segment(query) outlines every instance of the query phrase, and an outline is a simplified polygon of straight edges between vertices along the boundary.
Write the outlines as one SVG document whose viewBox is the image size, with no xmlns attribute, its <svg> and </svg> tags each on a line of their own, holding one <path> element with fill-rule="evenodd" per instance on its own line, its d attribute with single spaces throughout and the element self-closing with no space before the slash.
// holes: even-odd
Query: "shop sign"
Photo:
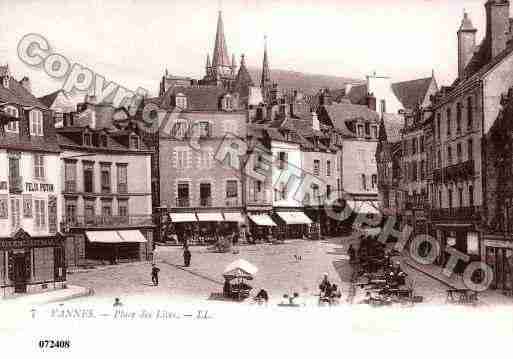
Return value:
<svg viewBox="0 0 513 359">
<path fill-rule="evenodd" d="M 24 248 L 41 247 L 45 247 L 58 246 L 60 241 L 55 237 L 50 237 L 48 238 L 37 238 L 15 239 L 4 239 L 0 240 L 0 250 L 10 250 Z"/>
<path fill-rule="evenodd" d="M 31 183 L 27 182 L 25 183 L 26 191 L 31 192 L 38 192 L 36 191 L 45 192 L 54 192 L 54 186 L 53 184 L 41 183 Z"/>
</svg>

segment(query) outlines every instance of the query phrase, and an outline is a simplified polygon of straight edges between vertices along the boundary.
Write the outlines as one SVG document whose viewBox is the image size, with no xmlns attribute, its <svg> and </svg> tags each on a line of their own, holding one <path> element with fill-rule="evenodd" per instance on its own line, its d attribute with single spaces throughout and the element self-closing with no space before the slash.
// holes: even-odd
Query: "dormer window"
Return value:
<svg viewBox="0 0 513 359">
<path fill-rule="evenodd" d="M 175 103 L 176 107 L 183 109 L 186 109 L 187 107 L 187 99 L 185 95 L 181 93 L 178 93 L 175 97 Z"/>
<path fill-rule="evenodd" d="M 233 99 L 231 95 L 227 94 L 228 95 L 225 95 L 222 101 L 222 109 L 226 111 L 230 111 L 233 110 Z"/>
<path fill-rule="evenodd" d="M 4 108 L 4 112 L 9 116 L 17 118 L 19 117 L 18 109 L 12 106 L 8 106 Z M 8 132 L 13 132 L 18 133 L 19 129 L 18 121 L 9 121 L 7 125 L 6 130 Z"/>
<path fill-rule="evenodd" d="M 131 136 L 130 139 L 130 148 L 136 150 L 140 149 L 139 148 L 139 137 L 135 136 Z"/>
<path fill-rule="evenodd" d="M 43 115 L 41 111 L 37 110 L 32 110 L 29 115 L 30 129 L 30 135 L 35 136 L 43 136 Z"/>
</svg>

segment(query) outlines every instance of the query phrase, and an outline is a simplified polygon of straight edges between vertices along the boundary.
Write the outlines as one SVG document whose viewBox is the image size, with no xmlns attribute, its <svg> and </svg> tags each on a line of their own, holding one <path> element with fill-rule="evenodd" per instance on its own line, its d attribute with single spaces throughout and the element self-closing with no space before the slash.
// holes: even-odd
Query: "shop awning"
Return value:
<svg viewBox="0 0 513 359">
<path fill-rule="evenodd" d="M 198 221 L 203 222 L 222 222 L 225 220 L 220 212 L 197 212 L 196 214 Z"/>
<path fill-rule="evenodd" d="M 86 235 L 88 239 L 90 242 L 99 243 L 120 243 L 124 242 L 123 238 L 119 235 L 117 231 L 86 231 Z"/>
<path fill-rule="evenodd" d="M 144 243 L 148 241 L 146 239 L 139 230 L 120 230 L 116 232 L 123 238 L 124 242 L 129 243 Z"/>
<path fill-rule="evenodd" d="M 288 224 L 311 224 L 312 220 L 302 212 L 298 211 L 293 211 L 295 212 L 277 212 L 278 215 Z"/>
<path fill-rule="evenodd" d="M 260 226 L 276 226 L 276 222 L 275 224 L 272 219 L 266 214 L 261 214 L 257 215 L 249 215 L 249 218 L 256 224 Z"/>
<path fill-rule="evenodd" d="M 176 223 L 185 222 L 196 222 L 197 220 L 195 213 L 189 212 L 186 212 L 182 213 L 169 213 L 169 216 L 172 222 Z"/>
<path fill-rule="evenodd" d="M 379 208 L 379 203 L 375 201 L 347 201 L 347 203 L 352 210 L 357 213 L 366 214 L 379 214 L 380 212 L 378 208 Z"/>
<path fill-rule="evenodd" d="M 239 212 L 225 212 L 224 215 L 225 221 L 230 222 L 234 222 L 243 223 L 244 221 L 244 219 L 241 213 Z"/>
</svg>

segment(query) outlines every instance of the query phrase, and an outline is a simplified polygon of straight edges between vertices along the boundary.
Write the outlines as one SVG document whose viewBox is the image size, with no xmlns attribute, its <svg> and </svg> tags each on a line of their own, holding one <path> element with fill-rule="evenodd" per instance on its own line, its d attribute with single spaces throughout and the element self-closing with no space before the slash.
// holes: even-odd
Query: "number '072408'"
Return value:
<svg viewBox="0 0 513 359">
<path fill-rule="evenodd" d="M 44 349 L 65 349 L 70 348 L 70 341 L 68 340 L 40 340 L 38 343 L 39 348 Z"/>
</svg>

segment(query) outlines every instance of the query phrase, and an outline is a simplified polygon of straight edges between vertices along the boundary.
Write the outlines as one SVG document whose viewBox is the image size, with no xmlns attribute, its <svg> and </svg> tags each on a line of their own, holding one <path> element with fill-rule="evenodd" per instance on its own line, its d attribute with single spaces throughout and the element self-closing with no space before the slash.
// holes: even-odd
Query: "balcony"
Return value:
<svg viewBox="0 0 513 359">
<path fill-rule="evenodd" d="M 468 161 L 463 162 L 450 166 L 443 168 L 443 179 L 444 183 L 453 182 L 464 181 L 473 179 L 475 174 L 474 167 L 474 163 L 473 159 Z"/>
<path fill-rule="evenodd" d="M 202 197 L 204 198 L 200 198 L 200 207 L 211 207 L 212 205 L 212 197 Z"/>
<path fill-rule="evenodd" d="M 72 192 L 76 192 L 77 187 L 76 182 L 77 181 L 71 180 L 66 180 L 65 183 L 65 192 L 71 193 Z"/>
<path fill-rule="evenodd" d="M 190 198 L 186 197 L 180 197 L 176 198 L 176 207 L 190 207 L 191 205 L 191 203 Z"/>
<path fill-rule="evenodd" d="M 472 221 L 478 220 L 480 217 L 480 206 L 473 206 L 471 207 L 445 208 L 440 208 L 431 210 L 430 213 L 431 219 L 435 221 L 442 220 Z"/>
<path fill-rule="evenodd" d="M 117 187 L 118 191 L 118 193 L 126 194 L 128 192 L 127 188 L 127 184 L 125 183 L 118 183 Z"/>
<path fill-rule="evenodd" d="M 241 206 L 241 201 L 238 197 L 235 197 L 231 198 L 226 198 L 225 201 L 225 206 L 230 207 Z"/>
<path fill-rule="evenodd" d="M 63 218 L 62 224 L 63 228 L 97 227 L 112 227 L 135 226 L 139 226 L 152 225 L 153 223 L 152 215 L 141 215 L 119 216 L 96 216 L 68 216 Z"/>
<path fill-rule="evenodd" d="M 23 192 L 22 182 L 23 182 L 21 177 L 19 176 L 10 176 L 9 179 L 9 192 L 12 193 L 19 193 Z"/>
</svg>

